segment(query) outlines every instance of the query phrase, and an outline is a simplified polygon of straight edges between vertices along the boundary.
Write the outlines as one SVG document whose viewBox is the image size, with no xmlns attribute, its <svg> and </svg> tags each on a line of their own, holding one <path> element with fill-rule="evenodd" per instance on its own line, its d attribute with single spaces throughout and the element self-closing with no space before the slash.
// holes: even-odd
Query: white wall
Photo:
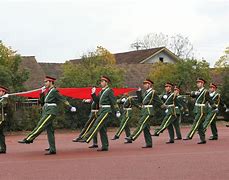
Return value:
<svg viewBox="0 0 229 180">
<path fill-rule="evenodd" d="M 161 52 L 151 58 L 144 62 L 144 65 L 146 63 L 151 64 L 157 62 L 159 62 L 159 58 L 162 57 L 163 57 L 163 62 L 166 63 L 175 63 L 175 60 L 170 56 L 166 53 L 165 52 Z"/>
</svg>

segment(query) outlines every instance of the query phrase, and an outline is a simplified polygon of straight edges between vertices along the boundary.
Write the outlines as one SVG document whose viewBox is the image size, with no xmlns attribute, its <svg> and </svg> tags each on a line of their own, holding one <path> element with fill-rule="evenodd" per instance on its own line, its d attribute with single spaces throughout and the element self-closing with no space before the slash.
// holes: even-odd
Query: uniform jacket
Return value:
<svg viewBox="0 0 229 180">
<path fill-rule="evenodd" d="M 136 92 L 138 99 L 138 100 L 142 107 L 141 112 L 143 114 L 154 115 L 155 112 L 154 107 L 155 106 L 161 106 L 162 104 L 162 102 L 157 94 L 155 90 L 151 89 L 147 92 L 147 90 L 143 95 L 142 91 L 138 91 Z M 150 105 L 152 106 L 149 106 Z"/>
<path fill-rule="evenodd" d="M 177 98 L 177 102 L 176 100 L 175 106 L 176 114 L 180 115 L 184 110 L 188 110 L 187 104 L 185 102 L 183 97 L 181 96 L 183 95 L 178 95 Z"/>
<path fill-rule="evenodd" d="M 196 98 L 194 110 L 194 113 L 205 113 L 206 111 L 206 104 L 208 101 L 210 105 L 215 108 L 214 103 L 211 99 L 209 95 L 209 91 L 204 88 L 202 89 L 197 91 L 191 92 L 191 97 Z"/>
<path fill-rule="evenodd" d="M 0 100 L 2 100 L 0 104 L 0 128 L 4 126 L 7 116 L 6 117 L 7 110 L 7 106 L 6 108 L 7 102 L 7 100 L 3 99 L 3 101 L 1 97 L 0 96 Z"/>
<path fill-rule="evenodd" d="M 208 113 L 210 111 L 212 111 L 219 107 L 220 104 L 222 104 L 221 99 L 221 95 L 217 92 L 216 91 L 210 94 L 209 95 L 212 102 L 212 105 L 209 104 L 211 103 L 208 103 L 207 109 Z"/>
<path fill-rule="evenodd" d="M 128 112 L 128 115 L 132 115 L 132 107 L 134 106 L 138 108 L 140 107 L 139 105 L 134 98 L 135 97 L 129 96 L 125 96 L 121 97 L 121 98 L 117 100 L 117 102 L 119 106 L 120 108 L 121 106 L 121 113 L 127 115 Z"/>
<path fill-rule="evenodd" d="M 115 98 L 113 90 L 109 87 L 105 87 L 107 88 L 102 89 L 98 95 L 97 97 L 96 94 L 92 94 L 92 98 L 94 102 L 95 101 L 99 106 L 99 112 L 98 112 L 99 114 L 103 113 L 107 113 L 107 112 L 111 113 L 113 108 L 115 111 L 119 111 L 119 109 L 118 105 L 116 101 L 116 96 Z M 108 107 L 105 107 L 106 106 Z"/>
<path fill-rule="evenodd" d="M 57 115 L 58 111 L 58 109 L 57 105 L 61 102 L 62 102 L 66 105 L 71 107 L 67 100 L 61 95 L 60 94 L 58 90 L 54 87 L 50 89 L 49 89 L 47 93 L 42 93 L 40 96 L 40 101 L 42 106 L 43 106 L 42 110 L 42 114 L 45 115 L 49 114 L 56 115 Z"/>
<path fill-rule="evenodd" d="M 163 94 L 161 98 L 162 98 L 162 102 L 163 101 L 165 106 L 167 107 L 165 112 L 167 113 L 165 114 L 169 114 L 176 115 L 176 112 L 175 107 L 178 102 L 177 101 L 177 96 L 172 92 L 167 93 Z"/>
</svg>

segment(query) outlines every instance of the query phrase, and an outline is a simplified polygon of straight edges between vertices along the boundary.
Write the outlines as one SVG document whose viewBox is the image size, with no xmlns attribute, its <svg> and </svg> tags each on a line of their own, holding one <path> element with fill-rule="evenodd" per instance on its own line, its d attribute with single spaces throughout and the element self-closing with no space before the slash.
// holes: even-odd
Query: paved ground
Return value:
<svg viewBox="0 0 229 180">
<path fill-rule="evenodd" d="M 162 180 L 160 179 L 173 180 L 187 179 L 194 180 L 229 179 L 229 129 L 221 124 L 219 127 L 219 135 L 220 137 L 218 141 L 208 141 L 206 145 L 197 145 L 198 139 L 197 134 L 192 141 L 178 141 L 174 144 L 165 144 L 168 138 L 167 130 L 159 137 L 153 137 L 154 145 L 153 149 L 143 149 L 140 147 L 144 145 L 142 134 L 133 144 L 123 144 L 124 140 L 124 135 L 117 141 L 110 141 L 110 152 L 99 152 L 89 149 L 87 144 L 73 143 L 71 141 L 77 133 L 71 132 L 62 132 L 56 133 L 56 137 L 58 153 L 53 156 L 44 156 L 44 150 L 47 146 L 46 134 L 42 135 L 32 144 L 26 145 L 17 143 L 17 140 L 21 139 L 25 136 L 19 135 L 11 135 L 7 136 L 7 141 L 8 149 L 7 154 L 0 154 L 0 179 L 3 180 L 16 180 L 50 179 L 77 179 L 81 180 L 88 179 L 98 179 L 100 180 L 107 179 L 111 180 L 116 179 L 151 179 Z M 182 127 L 183 134 L 188 133 L 188 127 Z M 109 134 L 109 138 L 113 137 L 114 133 L 112 130 Z M 210 131 L 208 131 L 206 136 L 210 136 Z"/>
</svg>

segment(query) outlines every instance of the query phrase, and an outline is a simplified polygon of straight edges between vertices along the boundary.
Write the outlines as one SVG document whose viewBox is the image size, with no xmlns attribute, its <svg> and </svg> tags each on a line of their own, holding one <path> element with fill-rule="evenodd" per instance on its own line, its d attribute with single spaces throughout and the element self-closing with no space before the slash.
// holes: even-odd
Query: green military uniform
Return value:
<svg viewBox="0 0 229 180">
<path fill-rule="evenodd" d="M 154 106 L 161 106 L 162 103 L 159 97 L 156 92 L 156 91 L 151 88 L 150 87 L 142 96 L 142 91 L 137 91 L 138 100 L 142 105 L 141 113 L 141 117 L 135 130 L 128 138 L 126 138 L 127 140 L 130 139 L 134 141 L 136 140 L 143 130 L 146 144 L 146 147 L 152 147 L 152 139 L 150 131 L 150 118 L 154 115 L 155 111 L 154 110 Z"/>
<path fill-rule="evenodd" d="M 53 121 L 57 115 L 58 111 L 57 103 L 62 102 L 67 105 L 71 107 L 67 100 L 62 96 L 59 94 L 58 90 L 54 87 L 53 87 L 48 90 L 47 94 L 42 93 L 41 96 L 41 103 L 43 104 L 42 111 L 42 116 L 37 125 L 32 132 L 28 134 L 26 138 L 22 141 L 17 141 L 20 143 L 32 143 L 35 138 L 41 134 L 41 132 L 47 129 L 47 133 L 49 145 L 49 151 L 53 153 L 57 152 L 56 151 L 55 140 L 54 134 Z"/>
<path fill-rule="evenodd" d="M 6 153 L 6 146 L 5 139 L 4 130 L 6 117 L 5 115 L 5 111 L 6 101 L 2 98 L 0 98 L 1 103 L 0 104 L 0 112 L 1 110 L 0 115 L 0 153 Z"/>
<path fill-rule="evenodd" d="M 99 131 L 102 144 L 102 150 L 108 150 L 109 144 L 107 134 L 107 123 L 114 107 L 115 111 L 118 111 L 118 106 L 116 100 L 116 98 L 112 89 L 107 86 L 101 90 L 98 96 L 97 97 L 95 93 L 93 94 L 92 95 L 93 101 L 95 101 L 98 105 L 99 103 L 99 109 L 98 116 L 95 121 L 93 125 L 83 138 L 83 142 L 85 142 L 89 143 L 94 136 L 96 136 L 97 132 Z"/>
<path fill-rule="evenodd" d="M 121 98 L 117 101 L 121 106 L 121 114 L 122 114 L 120 118 L 121 120 L 121 121 L 120 125 L 116 133 L 114 138 L 112 139 L 118 139 L 123 131 L 124 130 L 127 138 L 128 137 L 132 134 L 130 134 L 130 129 L 128 123 L 132 116 L 132 107 L 134 104 L 137 108 L 138 107 L 136 103 L 133 98 L 134 97 L 129 96 L 125 96 Z M 129 142 L 131 142 L 130 140 Z"/>
<path fill-rule="evenodd" d="M 210 125 L 211 126 L 212 136 L 210 139 L 211 140 L 217 140 L 218 138 L 218 133 L 216 125 L 217 115 L 217 113 L 218 107 L 221 102 L 221 98 L 220 94 L 215 91 L 214 93 L 210 94 L 212 96 L 210 96 L 212 101 L 214 102 L 213 106 L 211 106 L 208 102 L 207 113 L 205 120 L 203 124 L 204 131 L 206 131 L 208 126 Z"/>
<path fill-rule="evenodd" d="M 186 113 L 188 109 L 187 110 L 187 106 L 185 102 L 184 101 L 183 97 L 180 95 L 178 95 L 177 98 L 177 100 L 175 104 L 176 117 L 177 117 L 172 123 L 172 124 L 174 128 L 176 133 L 177 139 L 182 139 L 181 131 L 180 130 L 180 126 L 182 113 L 185 109 Z"/>
<path fill-rule="evenodd" d="M 162 123 L 159 128 L 155 129 L 155 131 L 154 135 L 157 136 L 161 133 L 167 128 L 168 128 L 168 130 L 170 138 L 169 142 L 172 143 L 174 142 L 174 131 L 172 123 L 176 120 L 177 116 L 176 115 L 175 107 L 176 99 L 177 98 L 175 94 L 171 92 L 162 95 L 162 100 L 164 103 L 165 108 L 166 106 L 166 110 L 165 112 L 166 114 L 162 122 Z"/>
<path fill-rule="evenodd" d="M 209 96 L 209 92 L 203 87 L 203 88 L 197 91 L 193 92 L 191 92 L 191 97 L 192 97 L 196 98 L 194 110 L 195 116 L 194 122 L 191 128 L 191 129 L 188 134 L 186 139 L 184 140 L 192 139 L 196 131 L 198 130 L 198 133 L 201 141 L 200 144 L 205 143 L 206 143 L 205 136 L 205 132 L 203 126 L 204 117 L 206 112 L 205 105 L 208 100 L 211 105 L 212 103 Z"/>
<path fill-rule="evenodd" d="M 74 139 L 73 142 L 78 142 L 79 140 L 84 138 L 84 137 L 93 125 L 94 124 L 96 119 L 98 116 L 99 107 L 97 103 L 96 105 L 96 103 L 94 100 L 91 104 L 91 110 L 88 121 L 86 123 L 84 126 L 84 127 L 81 131 L 78 138 Z M 97 136 L 96 134 L 93 138 L 93 145 L 97 145 Z"/>
</svg>

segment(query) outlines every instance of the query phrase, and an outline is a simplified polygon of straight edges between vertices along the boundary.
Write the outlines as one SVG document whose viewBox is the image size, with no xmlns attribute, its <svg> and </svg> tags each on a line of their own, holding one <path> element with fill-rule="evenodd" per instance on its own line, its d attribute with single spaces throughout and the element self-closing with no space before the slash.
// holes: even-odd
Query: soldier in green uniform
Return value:
<svg viewBox="0 0 229 180">
<path fill-rule="evenodd" d="M 221 97 L 219 93 L 217 91 L 216 93 L 217 87 L 217 85 L 211 82 L 209 90 L 210 94 L 209 94 L 211 99 L 214 103 L 214 109 L 208 102 L 207 113 L 205 120 L 203 124 L 204 131 L 206 131 L 208 126 L 210 125 L 212 133 L 212 136 L 208 139 L 211 140 L 218 140 L 218 133 L 217 129 L 216 124 L 218 109 L 219 106 L 221 102 Z"/>
<path fill-rule="evenodd" d="M 70 105 L 68 101 L 62 96 L 60 95 L 58 91 L 54 86 L 54 82 L 56 79 L 52 77 L 48 76 L 47 75 L 44 81 L 45 85 L 46 86 L 42 88 L 41 101 L 42 105 L 43 103 L 42 112 L 42 116 L 37 125 L 32 132 L 27 135 L 27 137 L 22 140 L 17 141 L 20 143 L 27 143 L 25 144 L 33 143 L 33 140 L 38 136 L 46 129 L 47 129 L 47 133 L 49 145 L 49 149 L 48 147 L 49 152 L 44 155 L 49 155 L 56 154 L 56 150 L 54 133 L 53 122 L 58 112 L 58 109 L 57 104 L 62 101 L 65 105 L 69 107 L 72 112 L 76 112 L 76 108 Z M 46 89 L 47 91 L 44 90 Z"/>
<path fill-rule="evenodd" d="M 182 95 L 180 95 L 180 92 L 181 90 L 179 86 L 175 86 L 174 89 L 174 93 L 177 97 L 177 100 L 175 105 L 176 115 L 177 116 L 176 120 L 172 121 L 174 122 L 172 123 L 176 133 L 177 138 L 176 136 L 175 140 L 181 140 L 182 138 L 181 132 L 180 129 L 180 125 L 183 112 L 186 114 L 184 115 L 188 115 L 188 113 L 189 111 Z"/>
<path fill-rule="evenodd" d="M 116 113 L 116 117 L 118 117 L 119 118 L 121 114 L 120 114 L 118 105 L 113 90 L 107 85 L 111 82 L 110 79 L 106 76 L 102 76 L 101 78 L 101 82 L 100 82 L 102 89 L 97 97 L 96 92 L 96 87 L 92 88 L 92 95 L 93 101 L 95 101 L 98 105 L 99 103 L 99 108 L 98 117 L 97 117 L 95 122 L 88 132 L 85 135 L 79 142 L 84 142 L 89 143 L 94 136 L 98 133 L 99 131 L 102 144 L 102 145 L 101 149 L 96 150 L 99 151 L 108 151 L 109 144 L 107 134 L 107 122 L 109 121 L 113 108 Z"/>
<path fill-rule="evenodd" d="M 133 105 L 139 108 L 139 107 L 133 98 L 133 97 L 128 95 L 128 93 L 125 93 L 121 98 L 117 100 L 117 103 L 120 104 L 121 108 L 121 118 L 120 116 L 121 121 L 120 125 L 115 135 L 112 139 L 112 140 L 116 140 L 119 139 L 120 136 L 124 129 L 127 138 L 128 137 L 132 134 L 130 134 L 130 129 L 128 123 L 129 121 L 132 117 L 132 107 Z M 132 140 L 127 140 L 125 143 L 125 144 L 132 143 Z"/>
<path fill-rule="evenodd" d="M 135 130 L 130 136 L 125 138 L 127 140 L 135 141 L 141 133 L 143 130 L 146 145 L 141 148 L 152 148 L 153 142 L 152 144 L 152 139 L 150 131 L 150 118 L 154 115 L 155 111 L 154 110 L 154 106 L 161 106 L 162 104 L 161 100 L 160 99 L 155 90 L 153 90 L 153 81 L 149 80 L 151 79 L 145 79 L 147 80 L 143 81 L 143 86 L 145 90 L 145 92 L 142 96 L 142 91 L 139 87 L 139 91 L 138 89 L 137 94 L 139 103 L 141 103 L 141 116 L 137 126 Z"/>
<path fill-rule="evenodd" d="M 194 110 L 195 116 L 194 122 L 187 136 L 184 140 L 191 140 L 193 137 L 196 131 L 198 130 L 198 133 L 201 141 L 196 144 L 206 144 L 205 133 L 203 126 L 203 123 L 205 114 L 205 110 L 206 102 L 209 102 L 211 106 L 213 104 L 210 98 L 209 93 L 204 87 L 204 85 L 206 82 L 204 79 L 200 78 L 198 78 L 196 82 L 197 82 L 197 85 L 198 91 L 194 91 L 190 93 L 191 97 L 196 98 Z"/>
<path fill-rule="evenodd" d="M 83 102 L 87 103 L 91 103 L 91 110 L 88 121 L 86 123 L 84 126 L 84 127 L 81 131 L 78 137 L 72 140 L 74 142 L 80 142 L 78 141 L 84 138 L 84 137 L 93 125 L 94 124 L 96 119 L 98 116 L 99 107 L 97 103 L 96 105 L 96 102 L 90 99 L 84 99 Z M 88 148 L 98 148 L 97 140 L 97 136 L 96 134 L 93 138 L 93 144 Z"/>
<path fill-rule="evenodd" d="M 5 136 L 4 134 L 5 120 L 6 116 L 5 118 L 5 111 L 6 101 L 4 100 L 7 96 L 8 97 L 6 93 L 8 92 L 8 89 L 6 87 L 2 86 L 0 86 L 0 104 L 1 102 L 0 106 L 1 110 L 0 115 L 1 116 L 0 119 L 0 154 L 5 154 L 6 152 Z"/>
<path fill-rule="evenodd" d="M 175 98 L 177 98 L 176 94 L 172 92 L 172 90 L 173 84 L 169 82 L 168 81 L 165 85 L 165 89 L 166 93 L 163 95 L 162 96 L 162 100 L 164 103 L 162 106 L 162 108 L 166 109 L 165 112 L 166 114 L 164 118 L 163 119 L 162 123 L 159 128 L 155 129 L 154 137 L 155 136 L 159 136 L 159 134 L 163 132 L 167 127 L 169 134 L 169 136 L 170 138 L 168 142 L 165 143 L 169 144 L 174 143 L 174 133 L 173 124 L 172 124 L 177 118 L 176 113 L 175 106 L 177 99 Z"/>
</svg>

